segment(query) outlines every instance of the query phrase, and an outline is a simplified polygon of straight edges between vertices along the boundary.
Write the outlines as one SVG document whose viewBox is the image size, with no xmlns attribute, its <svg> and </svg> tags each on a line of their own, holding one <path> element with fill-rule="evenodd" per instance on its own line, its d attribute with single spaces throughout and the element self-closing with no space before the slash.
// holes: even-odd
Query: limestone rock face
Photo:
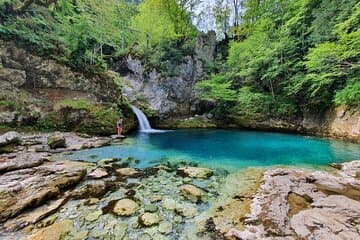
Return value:
<svg viewBox="0 0 360 240">
<path fill-rule="evenodd" d="M 149 109 L 162 119 L 193 115 L 200 107 L 200 102 L 194 87 L 197 81 L 205 76 L 204 65 L 213 61 L 215 55 L 216 43 L 216 37 L 215 32 L 210 32 L 206 34 L 199 34 L 197 41 L 195 54 L 192 56 L 185 56 L 182 63 L 178 64 L 171 64 L 170 68 L 174 75 L 165 76 L 155 69 L 147 69 L 140 60 L 129 56 L 124 61 L 116 63 L 111 67 L 114 70 L 124 74 L 123 78 L 126 83 L 124 86 L 124 93 L 130 100 L 135 102 L 145 98 Z M 120 68 L 123 64 L 127 67 L 126 71 Z"/>
<path fill-rule="evenodd" d="M 267 170 L 264 175 L 262 184 L 254 196 L 251 201 L 250 213 L 244 219 L 245 224 L 245 229 L 241 230 L 231 229 L 228 233 L 228 237 L 232 236 L 241 239 L 272 239 L 276 237 L 280 238 L 286 236 L 290 239 L 360 239 L 360 233 L 355 227 L 360 224 L 360 201 L 359 192 L 360 180 L 356 178 L 359 167 L 358 161 L 341 164 L 339 167 L 341 171 L 334 175 L 328 172 L 309 172 L 291 169 L 275 169 Z"/>
<path fill-rule="evenodd" d="M 12 132 L 8 132 L 0 136 L 0 147 L 3 146 L 4 146 L 14 143 L 18 143 L 20 140 L 19 134 L 17 132 L 11 131 Z"/>
<path fill-rule="evenodd" d="M 313 209 L 303 211 L 295 215 L 291 220 L 291 226 L 299 237 L 302 239 L 322 239 L 325 237 L 328 239 L 341 239 L 354 240 L 359 239 L 360 235 L 355 226 L 360 223 L 360 206 L 359 202 L 343 196 L 337 195 L 332 195 L 325 198 L 320 199 L 312 204 Z"/>
<path fill-rule="evenodd" d="M 123 216 L 130 216 L 136 212 L 138 208 L 138 204 L 132 200 L 130 199 L 122 199 L 118 201 L 117 201 L 113 209 L 113 212 L 118 215 Z"/>
<path fill-rule="evenodd" d="M 61 191 L 78 183 L 86 174 L 86 163 L 67 161 L 60 161 L 58 162 L 49 162 L 36 167 L 17 170 L 0 175 L 0 223 L 8 219 L 8 218 L 16 216 L 28 207 L 35 207 L 40 205 L 50 198 L 56 197 Z"/>
<path fill-rule="evenodd" d="M 212 170 L 207 168 L 191 167 L 185 167 L 183 168 L 179 168 L 177 171 L 178 174 L 185 177 L 196 178 L 206 178 L 210 177 L 213 173 L 213 171 Z"/>
<path fill-rule="evenodd" d="M 50 88 L 60 88 L 81 91 L 94 93 L 100 100 L 112 102 L 117 102 L 121 93 L 115 82 L 109 81 L 104 81 L 104 76 L 95 76 L 90 79 L 84 76 L 83 74 L 72 71 L 70 68 L 57 63 L 53 60 L 46 59 L 33 55 L 25 50 L 18 48 L 11 42 L 0 41 L 0 56 L 2 65 L 0 69 L 0 81 L 10 82 L 13 87 Z M 107 76 L 109 80 L 112 77 Z"/>
<path fill-rule="evenodd" d="M 14 158 L 2 157 L 0 157 L 0 173 L 17 170 L 22 169 L 39 166 L 40 165 L 44 163 L 47 159 L 48 158 L 46 153 L 18 153 Z"/>
</svg>

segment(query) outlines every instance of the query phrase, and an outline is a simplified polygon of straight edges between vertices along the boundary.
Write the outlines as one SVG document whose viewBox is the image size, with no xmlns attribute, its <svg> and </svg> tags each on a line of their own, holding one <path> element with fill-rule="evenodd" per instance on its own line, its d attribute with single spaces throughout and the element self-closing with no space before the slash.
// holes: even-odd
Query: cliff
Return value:
<svg viewBox="0 0 360 240">
<path fill-rule="evenodd" d="M 120 116 L 126 115 L 128 119 L 126 129 L 135 128 L 135 121 L 130 109 L 124 103 L 118 75 L 112 72 L 94 74 L 90 77 L 69 68 L 52 60 L 36 56 L 25 50 L 17 47 L 13 42 L 0 41 L 0 122 L 1 128 L 21 128 L 25 127 L 35 130 L 71 130 L 96 134 L 110 134 L 116 132 L 116 119 Z"/>
</svg>

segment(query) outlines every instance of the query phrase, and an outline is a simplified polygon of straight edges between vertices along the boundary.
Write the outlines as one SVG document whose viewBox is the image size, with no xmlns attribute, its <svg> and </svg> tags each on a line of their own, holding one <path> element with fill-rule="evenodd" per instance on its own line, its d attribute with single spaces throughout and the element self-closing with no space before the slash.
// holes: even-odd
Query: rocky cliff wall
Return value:
<svg viewBox="0 0 360 240">
<path fill-rule="evenodd" d="M 0 40 L 0 81 L 4 84 L 10 84 L 14 87 L 28 89 L 65 89 L 86 92 L 93 94 L 99 101 L 112 102 L 120 102 L 121 90 L 114 79 L 114 75 L 110 73 L 98 74 L 88 77 L 81 73 L 73 71 L 70 68 L 56 62 L 56 61 L 39 57 L 32 54 L 23 49 L 19 48 L 13 43 Z"/>
<path fill-rule="evenodd" d="M 185 56 L 182 63 L 177 65 L 173 65 L 172 70 L 175 74 L 171 76 L 163 76 L 157 69 L 146 69 L 145 64 L 135 57 L 129 56 L 124 60 L 122 64 L 126 65 L 127 71 L 123 72 L 123 78 L 125 83 L 124 88 L 124 94 L 129 100 L 135 104 L 140 105 L 145 104 L 144 108 L 149 110 L 153 115 L 158 117 L 163 120 L 171 118 L 190 116 L 194 114 L 201 108 L 201 104 L 194 89 L 195 84 L 206 75 L 204 68 L 206 64 L 214 60 L 216 48 L 216 36 L 214 32 L 198 35 L 194 56 Z M 114 69 L 120 67 L 115 64 Z"/>
<path fill-rule="evenodd" d="M 36 130 L 51 130 L 78 131 L 93 134 L 111 134 L 116 132 L 116 122 L 119 115 L 125 114 L 127 119 L 125 128 L 129 130 L 136 127 L 135 118 L 130 109 L 123 102 L 122 90 L 120 86 L 118 73 L 112 72 L 93 74 L 89 77 L 55 61 L 36 56 L 25 50 L 17 47 L 13 42 L 0 41 L 0 129 L 9 127 L 14 128 L 24 127 Z"/>
</svg>

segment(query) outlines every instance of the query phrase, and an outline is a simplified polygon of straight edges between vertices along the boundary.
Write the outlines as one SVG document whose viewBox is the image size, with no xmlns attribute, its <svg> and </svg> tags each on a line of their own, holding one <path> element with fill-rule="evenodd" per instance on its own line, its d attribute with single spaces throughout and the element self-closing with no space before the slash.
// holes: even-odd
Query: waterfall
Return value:
<svg viewBox="0 0 360 240">
<path fill-rule="evenodd" d="M 138 108 L 134 106 L 130 106 L 137 117 L 139 124 L 140 132 L 149 132 L 147 133 L 156 132 L 165 132 L 162 130 L 153 129 L 150 124 L 145 114 Z"/>
</svg>

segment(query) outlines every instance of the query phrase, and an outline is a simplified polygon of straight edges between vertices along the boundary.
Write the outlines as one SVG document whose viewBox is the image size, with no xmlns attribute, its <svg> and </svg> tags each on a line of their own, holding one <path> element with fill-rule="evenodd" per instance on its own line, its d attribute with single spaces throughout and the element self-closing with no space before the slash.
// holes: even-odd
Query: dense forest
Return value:
<svg viewBox="0 0 360 240">
<path fill-rule="evenodd" d="M 356 0 L 257 0 L 237 1 L 215 0 L 212 9 L 207 9 L 206 17 L 213 18 L 218 37 L 217 56 L 215 62 L 207 63 L 208 76 L 196 86 L 204 100 L 216 101 L 214 112 L 219 116 L 258 118 L 269 117 L 287 118 L 305 111 L 320 112 L 334 105 L 360 106 L 360 3 Z M 155 68 L 165 75 L 172 74 L 168 64 L 183 61 L 185 56 L 193 54 L 196 46 L 196 37 L 200 31 L 195 21 L 201 17 L 197 7 L 201 2 L 194 0 L 152 0 L 136 1 L 114 0 L 10 0 L 2 0 L 0 4 L 1 38 L 7 40 L 15 40 L 17 44 L 43 56 L 50 57 L 75 69 L 89 74 L 106 70 L 111 62 L 124 56 L 133 55 L 143 60 L 148 67 Z"/>
</svg>

